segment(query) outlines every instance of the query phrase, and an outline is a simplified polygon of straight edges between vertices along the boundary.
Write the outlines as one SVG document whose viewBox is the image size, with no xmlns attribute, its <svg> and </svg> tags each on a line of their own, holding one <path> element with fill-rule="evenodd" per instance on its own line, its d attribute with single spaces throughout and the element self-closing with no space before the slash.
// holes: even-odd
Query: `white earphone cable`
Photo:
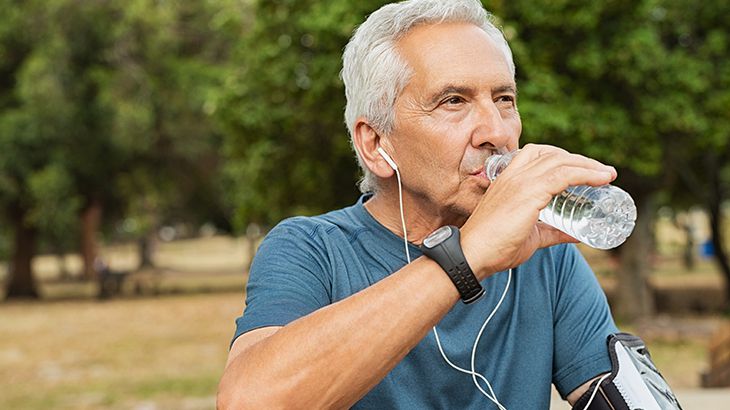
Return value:
<svg viewBox="0 0 730 410">
<path fill-rule="evenodd" d="M 454 369 L 458 371 L 467 374 L 471 374 L 475 381 L 476 377 L 477 377 L 486 383 L 491 393 L 491 395 L 484 391 L 480 385 L 476 383 L 477 388 L 479 389 L 482 394 L 497 405 L 500 410 L 506 410 L 497 399 L 488 380 L 481 374 L 476 372 L 467 370 L 460 367 L 452 363 L 448 358 L 444 351 L 440 341 L 436 327 L 433 327 L 435 337 L 437 342 L 437 345 L 443 359 Z"/>
<path fill-rule="evenodd" d="M 408 247 L 408 243 L 406 225 L 404 215 L 402 188 L 401 179 L 399 171 L 397 167 L 393 167 L 397 177 L 399 199 L 400 215 L 402 224 L 404 244 L 407 262 L 411 264 L 411 260 Z"/>
<path fill-rule="evenodd" d="M 598 390 L 599 390 L 600 386 L 600 385 L 606 378 L 610 376 L 610 373 L 607 373 L 600 378 L 587 403 L 583 410 L 587 410 L 594 399 Z"/>
<path fill-rule="evenodd" d="M 507 282 L 503 292 L 497 304 L 483 324 L 480 329 L 473 345 L 471 355 L 471 369 L 473 382 L 480 391 L 485 395 L 486 394 L 477 381 L 475 374 L 475 362 L 477 346 L 484 331 L 488 323 L 489 323 L 500 307 L 506 296 L 511 283 L 512 269 L 509 268 Z M 496 399 L 496 395 L 493 390 L 491 385 L 485 378 L 485 381 L 492 395 Z M 500 409 L 505 410 L 505 409 L 497 400 L 496 403 Z"/>
<path fill-rule="evenodd" d="M 471 370 L 464 369 L 452 363 L 446 355 L 441 344 L 436 325 L 433 329 L 438 348 L 444 360 L 454 369 L 461 372 L 472 375 L 472 380 L 481 393 L 494 403 L 500 410 L 507 410 L 499 401 L 489 381 L 482 374 L 475 372 L 475 358 L 477 345 L 486 326 L 492 318 L 501 305 L 506 295 L 510 285 L 512 272 L 510 268 L 506 286 L 499 301 L 495 307 L 482 325 L 472 348 L 471 359 Z M 401 177 L 398 168 L 392 161 L 388 161 L 391 166 L 394 170 L 397 178 L 400 214 L 402 225 L 405 251 L 407 262 L 411 263 L 410 253 L 408 247 L 407 230 L 404 215 L 402 188 Z M 487 386 L 491 394 L 487 393 L 478 383 L 477 377 L 483 381 Z"/>
</svg>

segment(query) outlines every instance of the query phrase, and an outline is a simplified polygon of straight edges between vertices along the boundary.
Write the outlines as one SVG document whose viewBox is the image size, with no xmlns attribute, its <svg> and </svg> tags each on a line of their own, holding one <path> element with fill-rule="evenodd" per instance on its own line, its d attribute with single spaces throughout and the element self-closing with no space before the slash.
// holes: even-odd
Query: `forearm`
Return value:
<svg viewBox="0 0 730 410">
<path fill-rule="evenodd" d="M 590 387 L 591 383 L 595 380 L 599 379 L 604 374 L 601 374 L 587 381 L 577 388 L 566 397 L 567 401 L 572 407 L 576 402 Z"/>
<path fill-rule="evenodd" d="M 282 328 L 273 335 L 252 346 L 233 360 L 226 370 L 221 383 L 221 395 L 236 408 L 243 402 L 254 408 L 286 407 L 291 408 L 348 408 L 383 379 L 451 308 L 459 297 L 454 285 L 437 264 L 426 258 L 420 258 L 382 281 L 335 304 L 325 307 Z"/>
</svg>

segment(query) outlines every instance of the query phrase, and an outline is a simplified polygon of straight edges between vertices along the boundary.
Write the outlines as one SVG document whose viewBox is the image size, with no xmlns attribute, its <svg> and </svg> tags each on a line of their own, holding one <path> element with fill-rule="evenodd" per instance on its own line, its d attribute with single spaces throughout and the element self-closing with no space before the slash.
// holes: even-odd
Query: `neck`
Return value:
<svg viewBox="0 0 730 410">
<path fill-rule="evenodd" d="M 403 192 L 403 202 L 405 223 L 409 242 L 418 245 L 422 243 L 423 239 L 435 230 L 444 225 L 453 225 L 460 227 L 466 221 L 466 217 L 456 217 L 423 199 L 411 196 L 407 192 Z M 364 205 L 370 214 L 381 224 L 394 233 L 402 238 L 404 236 L 402 227 L 397 186 L 393 188 L 384 188 L 375 193 Z"/>
</svg>

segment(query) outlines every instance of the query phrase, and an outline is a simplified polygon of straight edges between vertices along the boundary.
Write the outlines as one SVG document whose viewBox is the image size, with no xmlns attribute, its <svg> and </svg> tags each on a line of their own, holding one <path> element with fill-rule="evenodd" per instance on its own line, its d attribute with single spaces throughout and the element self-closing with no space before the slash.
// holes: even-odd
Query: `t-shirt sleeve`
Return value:
<svg viewBox="0 0 730 410">
<path fill-rule="evenodd" d="M 609 335 L 618 331 L 615 325 L 604 293 L 591 269 L 576 247 L 572 245 L 562 245 L 556 255 L 557 269 L 556 296 L 554 306 L 554 325 L 553 382 L 563 399 L 576 388 L 592 378 L 611 369 L 610 360 L 606 342 Z"/>
<path fill-rule="evenodd" d="M 231 345 L 240 335 L 257 328 L 272 326 L 283 326 L 318 309 L 331 303 L 330 280 L 327 274 L 327 261 L 319 235 L 321 228 L 316 225 L 306 224 L 295 218 L 280 223 L 268 234 L 260 246 L 250 268 L 246 296 L 246 306 L 242 316 L 236 319 L 236 329 Z"/>
</svg>

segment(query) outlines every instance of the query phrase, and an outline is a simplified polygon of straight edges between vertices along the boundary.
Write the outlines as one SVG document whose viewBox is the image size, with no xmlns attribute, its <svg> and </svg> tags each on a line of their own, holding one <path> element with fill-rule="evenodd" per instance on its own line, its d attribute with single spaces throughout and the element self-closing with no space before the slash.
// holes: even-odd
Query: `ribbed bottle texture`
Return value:
<svg viewBox="0 0 730 410">
<path fill-rule="evenodd" d="M 556 228 L 570 235 L 580 241 L 592 247 L 599 249 L 609 249 L 617 247 L 625 241 L 634 229 L 636 217 L 636 207 L 630 195 L 618 187 L 607 185 L 596 187 L 583 185 L 570 187 L 552 199 L 548 206 L 540 212 L 539 219 L 543 222 Z M 508 165 L 517 152 L 490 156 L 485 163 L 485 172 L 488 178 L 493 181 Z"/>
</svg>

